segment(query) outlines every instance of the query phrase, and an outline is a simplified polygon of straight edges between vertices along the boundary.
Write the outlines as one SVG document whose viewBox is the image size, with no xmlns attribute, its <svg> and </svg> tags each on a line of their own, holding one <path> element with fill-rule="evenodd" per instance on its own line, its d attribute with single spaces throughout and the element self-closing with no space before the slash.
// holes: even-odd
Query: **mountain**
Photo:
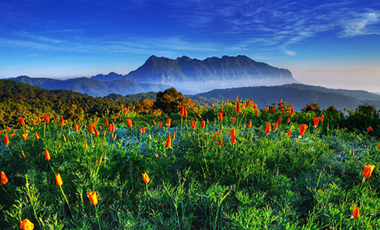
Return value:
<svg viewBox="0 0 380 230">
<path fill-rule="evenodd" d="M 102 81 L 106 81 L 121 80 L 123 76 L 123 75 L 112 72 L 110 72 L 110 73 L 106 75 L 100 74 L 99 74 L 95 76 L 91 77 L 91 79 Z"/>
<path fill-rule="evenodd" d="M 62 89 L 67 90 L 72 90 L 76 92 L 87 94 L 96 97 L 100 97 L 105 96 L 112 93 L 124 95 L 129 94 L 134 94 L 143 92 L 154 91 L 160 91 L 164 90 L 170 86 L 164 85 L 144 83 L 138 83 L 127 79 L 107 81 L 103 81 L 84 77 L 80 78 L 76 78 L 65 80 L 58 80 L 46 78 L 31 78 L 27 76 L 21 76 L 16 78 L 10 79 L 12 80 L 47 89 L 54 90 Z"/>
<path fill-rule="evenodd" d="M 234 100 L 237 95 L 241 98 L 253 99 L 259 108 L 263 108 L 272 103 L 277 103 L 282 99 L 286 104 L 290 103 L 294 105 L 295 110 L 300 110 L 308 104 L 315 102 L 319 105 L 321 109 L 325 109 L 333 105 L 339 110 L 343 110 L 344 107 L 354 110 L 359 105 L 367 103 L 380 109 L 380 96 L 364 91 L 352 90 L 330 89 L 322 87 L 298 84 L 286 84 L 288 85 L 276 86 L 271 86 L 247 87 L 224 89 L 218 89 L 203 93 L 197 94 L 190 97 L 198 104 L 215 103 L 216 99 L 220 102 L 229 99 Z"/>
<path fill-rule="evenodd" d="M 224 56 L 221 58 L 214 57 L 203 60 L 193 59 L 185 56 L 176 59 L 172 59 L 161 57 L 151 56 L 142 66 L 123 77 L 140 83 L 151 83 L 172 85 L 180 91 L 185 92 L 200 92 L 218 88 L 249 86 L 266 85 L 280 85 L 290 83 L 297 83 L 289 70 L 277 68 L 261 62 L 257 62 L 243 55 L 235 56 Z"/>
</svg>

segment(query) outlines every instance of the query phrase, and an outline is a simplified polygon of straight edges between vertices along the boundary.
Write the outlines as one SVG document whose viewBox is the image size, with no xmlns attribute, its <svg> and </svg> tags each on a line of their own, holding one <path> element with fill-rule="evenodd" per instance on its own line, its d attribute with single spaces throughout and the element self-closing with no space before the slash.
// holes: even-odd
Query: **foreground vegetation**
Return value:
<svg viewBox="0 0 380 230">
<path fill-rule="evenodd" d="M 377 137 L 379 118 L 375 111 L 368 112 L 364 106 L 355 111 L 320 111 L 315 104 L 295 113 L 281 102 L 276 106 L 259 109 L 249 100 L 229 101 L 208 108 L 178 109 L 169 116 L 158 110 L 151 109 L 144 115 L 138 114 L 132 108 L 119 107 L 116 113 L 108 113 L 98 117 L 92 116 L 87 120 L 68 121 L 64 119 L 51 121 L 49 116 L 33 119 L 33 116 L 16 118 L 18 129 L 11 127 L 4 129 L 0 135 L 3 141 L 0 146 L 0 169 L 3 173 L 0 194 L 0 229 L 18 229 L 23 220 L 27 219 L 34 224 L 34 229 L 375 229 L 380 228 L 379 173 L 379 142 Z"/>
</svg>

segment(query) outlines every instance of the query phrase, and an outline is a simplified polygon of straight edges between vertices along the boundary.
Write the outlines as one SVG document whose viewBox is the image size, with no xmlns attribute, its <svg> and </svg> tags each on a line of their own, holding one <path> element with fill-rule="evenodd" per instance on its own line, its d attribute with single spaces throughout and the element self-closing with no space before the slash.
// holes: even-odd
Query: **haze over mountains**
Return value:
<svg viewBox="0 0 380 230">
<path fill-rule="evenodd" d="M 297 83 L 289 70 L 277 68 L 264 63 L 254 61 L 246 56 L 239 55 L 238 57 L 225 56 L 221 58 L 214 57 L 203 60 L 194 59 L 184 56 L 180 58 L 174 59 L 153 56 L 149 57 L 145 63 L 137 69 L 126 75 L 122 75 L 112 72 L 106 75 L 101 74 L 88 78 L 83 77 L 66 80 L 60 80 L 45 78 L 31 78 L 26 76 L 22 76 L 12 79 L 21 82 L 48 89 L 66 89 L 95 96 L 105 96 L 112 93 L 116 93 L 124 95 L 152 91 L 160 91 L 172 86 L 183 93 L 192 94 L 208 91 L 213 89 L 246 86 L 271 85 L 278 85 L 290 83 Z"/>
<path fill-rule="evenodd" d="M 260 109 L 283 98 L 285 103 L 292 103 L 295 109 L 299 110 L 309 103 L 315 102 L 319 104 L 322 109 L 332 105 L 350 109 L 355 109 L 358 105 L 366 103 L 380 107 L 380 95 L 358 90 L 330 89 L 322 87 L 299 84 L 293 77 L 289 70 L 271 66 L 265 63 L 257 62 L 243 55 L 234 57 L 226 56 L 220 58 L 214 57 L 203 60 L 193 59 L 185 56 L 174 59 L 153 56 L 149 57 L 143 65 L 126 75 L 119 74 L 112 72 L 106 75 L 100 74 L 89 78 L 85 77 L 63 80 L 44 78 L 32 78 L 25 76 L 9 79 L 31 85 L 53 90 L 62 89 L 75 91 L 97 97 L 104 97 L 117 94 L 129 97 L 134 94 L 163 91 L 168 88 L 173 87 L 184 94 L 190 96 L 199 103 L 204 104 L 219 100 L 232 99 L 236 97 L 255 99 Z"/>
</svg>

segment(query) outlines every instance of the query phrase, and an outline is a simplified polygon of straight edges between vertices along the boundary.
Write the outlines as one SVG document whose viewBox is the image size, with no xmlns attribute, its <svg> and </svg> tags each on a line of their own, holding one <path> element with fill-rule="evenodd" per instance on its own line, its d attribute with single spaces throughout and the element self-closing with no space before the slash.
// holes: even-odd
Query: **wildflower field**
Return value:
<svg viewBox="0 0 380 230">
<path fill-rule="evenodd" d="M 24 117 L 17 118 L 19 125 L 1 130 L 0 159 L 1 182 L 0 195 L 0 229 L 214 229 L 380 229 L 379 136 L 380 127 L 379 116 L 375 111 L 341 111 L 331 112 L 315 110 L 312 105 L 304 112 L 295 112 L 292 108 L 284 110 L 282 101 L 276 106 L 259 109 L 251 100 L 228 101 L 210 106 L 186 109 L 181 106 L 178 113 L 166 115 L 157 109 L 141 116 L 131 108 L 121 108 L 119 113 L 110 113 L 85 121 L 50 120 L 48 115 L 35 119 Z"/>
</svg>

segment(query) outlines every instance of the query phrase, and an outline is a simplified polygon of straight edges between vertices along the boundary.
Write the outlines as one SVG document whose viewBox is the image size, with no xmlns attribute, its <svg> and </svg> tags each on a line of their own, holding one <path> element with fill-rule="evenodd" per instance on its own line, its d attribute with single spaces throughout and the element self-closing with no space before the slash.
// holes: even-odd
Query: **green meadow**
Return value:
<svg viewBox="0 0 380 230">
<path fill-rule="evenodd" d="M 0 169 L 4 174 L 0 191 L 0 229 L 20 229 L 20 222 L 27 219 L 34 224 L 34 229 L 271 229 L 380 229 L 379 170 L 380 119 L 376 111 L 369 111 L 365 105 L 356 110 L 319 110 L 315 104 L 293 114 L 281 104 L 264 109 L 256 109 L 250 100 L 224 102 L 207 107 L 187 108 L 186 113 L 179 108 L 169 115 L 158 110 L 140 114 L 132 108 L 122 108 L 117 112 L 94 116 L 90 120 L 73 121 L 58 119 L 23 117 L 15 118 L 17 125 L 1 130 L 0 159 Z M 88 197 L 95 191 L 98 204 Z M 63 183 L 55 178 L 59 172 Z M 307 126 L 304 132 L 300 131 L 301 125 Z M 364 168 L 374 165 L 373 171 Z"/>
</svg>

